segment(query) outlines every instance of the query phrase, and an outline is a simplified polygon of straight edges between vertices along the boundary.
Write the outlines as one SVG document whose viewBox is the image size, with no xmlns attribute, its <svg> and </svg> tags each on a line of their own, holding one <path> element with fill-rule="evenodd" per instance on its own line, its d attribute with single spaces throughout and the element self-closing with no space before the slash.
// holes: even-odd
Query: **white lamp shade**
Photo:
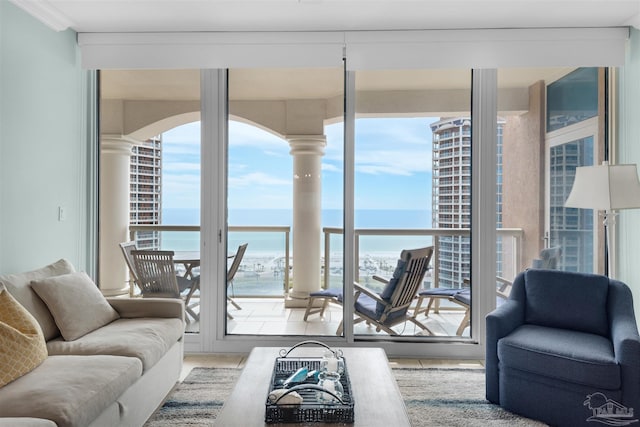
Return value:
<svg viewBox="0 0 640 427">
<path fill-rule="evenodd" d="M 571 191 L 565 203 L 565 207 L 592 209 L 609 211 L 621 209 L 640 208 L 640 182 L 638 178 L 636 164 L 611 165 L 604 161 L 602 165 L 576 168 L 575 180 Z"/>
</svg>

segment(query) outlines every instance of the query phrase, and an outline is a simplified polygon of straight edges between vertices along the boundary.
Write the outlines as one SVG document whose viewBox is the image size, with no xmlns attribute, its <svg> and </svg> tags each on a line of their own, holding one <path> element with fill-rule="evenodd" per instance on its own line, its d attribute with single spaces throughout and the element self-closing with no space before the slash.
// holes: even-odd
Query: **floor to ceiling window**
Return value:
<svg viewBox="0 0 640 427">
<path fill-rule="evenodd" d="M 546 92 L 565 94 L 583 78 L 568 68 L 549 79 L 542 68 L 519 69 L 528 77 L 514 85 L 514 68 L 578 63 L 617 63 L 626 34 L 622 30 L 577 30 L 519 31 L 517 44 L 511 31 L 328 32 L 321 34 L 225 34 L 150 36 L 144 44 L 134 34 L 117 40 L 105 35 L 79 37 L 87 68 L 105 69 L 102 93 L 102 185 L 111 177 L 131 174 L 130 148 L 147 142 L 150 149 L 168 143 L 171 129 L 201 120 L 200 225 L 183 225 L 199 235 L 200 318 L 184 341 L 190 351 L 243 351 L 257 344 L 293 342 L 304 336 L 321 336 L 325 341 L 348 344 L 367 340 L 398 354 L 417 353 L 443 356 L 481 354 L 484 332 L 483 317 L 492 305 L 495 274 L 508 279 L 534 262 L 542 250 L 557 243 L 562 224 L 540 214 L 569 186 L 570 170 L 556 170 L 552 189 L 550 164 L 569 164 L 571 153 L 593 144 L 593 164 L 602 161 L 603 109 L 602 70 L 598 70 L 597 115 L 589 118 L 560 103 L 548 122 L 570 124 L 560 129 L 546 129 Z M 399 326 L 397 339 L 352 320 L 354 281 L 375 288 L 374 275 L 390 276 L 402 249 L 433 245 L 435 254 L 420 289 L 447 288 L 468 293 L 467 305 L 439 297 L 434 309 L 416 316 L 430 331 L 410 323 Z M 130 187 L 119 182 L 119 187 L 101 188 L 101 206 L 119 214 L 110 216 L 101 210 L 100 269 L 103 283 L 116 283 L 107 293 L 126 293 L 126 268 L 116 245 L 128 239 L 129 211 L 134 209 L 139 219 L 145 208 L 170 201 L 165 195 L 134 205 L 113 195 L 130 193 Z M 330 315 L 303 320 L 307 295 L 324 288 L 344 290 L 345 306 L 331 305 Z M 530 185 L 535 187 L 537 216 L 532 239 L 513 238 L 514 220 L 526 208 L 516 202 L 526 196 Z M 584 237 L 576 258 L 600 271 L 601 235 L 594 230 L 590 250 Z M 145 245 L 174 230 L 130 224 Z M 533 183 L 524 172 L 531 166 L 513 160 L 531 153 L 527 149 L 538 150 L 537 175 Z M 196 42 L 200 53 L 188 63 L 202 70 L 176 70 L 175 58 L 182 58 Z M 587 216 L 564 209 L 564 223 L 588 230 Z M 271 300 L 271 312 L 256 312 L 253 300 Z M 164 47 L 166 56 L 151 55 L 148 46 Z M 124 174 L 121 160 L 124 152 L 128 155 Z M 336 337 L 341 320 L 347 327 Z M 147 69 L 126 71 L 128 65 Z M 536 132 L 537 144 L 527 144 Z M 160 90 L 152 90 L 159 76 Z M 524 92 L 528 101 L 517 104 Z"/>
</svg>

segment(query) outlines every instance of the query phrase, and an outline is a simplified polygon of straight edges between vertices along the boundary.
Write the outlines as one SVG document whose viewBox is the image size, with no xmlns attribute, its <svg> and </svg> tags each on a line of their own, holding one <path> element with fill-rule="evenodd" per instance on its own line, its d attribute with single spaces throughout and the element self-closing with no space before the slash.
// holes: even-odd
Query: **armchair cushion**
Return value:
<svg viewBox="0 0 640 427">
<path fill-rule="evenodd" d="M 607 296 L 609 284 L 609 280 L 604 276 L 589 274 L 562 272 L 553 270 L 540 270 L 532 269 L 525 272 L 525 286 L 526 298 L 525 323 L 591 333 L 608 336 L 609 332 L 607 312 Z"/>
<path fill-rule="evenodd" d="M 616 361 L 611 341 L 598 335 L 562 329 L 551 328 L 534 325 L 523 325 L 507 336 L 498 341 L 498 359 L 508 367 L 550 378 L 576 383 L 597 388 L 614 390 L 620 388 L 620 368 Z"/>
</svg>

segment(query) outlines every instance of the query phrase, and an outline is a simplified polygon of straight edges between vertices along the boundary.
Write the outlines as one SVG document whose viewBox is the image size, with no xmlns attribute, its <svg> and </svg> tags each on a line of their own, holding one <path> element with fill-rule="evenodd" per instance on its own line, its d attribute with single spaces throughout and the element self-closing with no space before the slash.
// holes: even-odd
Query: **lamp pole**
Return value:
<svg viewBox="0 0 640 427">
<path fill-rule="evenodd" d="M 605 210 L 603 216 L 604 236 L 604 275 L 608 277 L 610 273 L 613 273 L 612 265 L 612 261 L 609 250 L 610 241 L 609 232 L 611 226 L 615 225 L 615 217 L 617 213 L 607 210 Z"/>
</svg>

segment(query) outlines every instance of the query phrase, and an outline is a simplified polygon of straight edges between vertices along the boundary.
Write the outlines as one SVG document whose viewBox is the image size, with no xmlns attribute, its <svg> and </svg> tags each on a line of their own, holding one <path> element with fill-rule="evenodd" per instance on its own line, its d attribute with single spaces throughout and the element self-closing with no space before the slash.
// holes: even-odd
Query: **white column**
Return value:
<svg viewBox="0 0 640 427">
<path fill-rule="evenodd" d="M 293 157 L 293 287 L 289 295 L 292 299 L 288 300 L 287 306 L 295 306 L 297 299 L 306 306 L 304 299 L 308 298 L 309 293 L 320 289 L 321 266 L 321 161 L 326 143 L 326 137 L 322 135 L 303 135 L 301 136 L 291 136 L 287 138 L 291 148 L 290 153 Z"/>
<path fill-rule="evenodd" d="M 101 135 L 100 191 L 100 233 L 99 237 L 100 243 L 99 275 L 98 284 L 102 292 L 106 296 L 122 295 L 129 292 L 128 279 L 128 271 L 119 244 L 129 240 L 130 203 L 129 199 L 130 189 L 130 159 L 135 141 L 122 136 L 112 135 Z"/>
</svg>

